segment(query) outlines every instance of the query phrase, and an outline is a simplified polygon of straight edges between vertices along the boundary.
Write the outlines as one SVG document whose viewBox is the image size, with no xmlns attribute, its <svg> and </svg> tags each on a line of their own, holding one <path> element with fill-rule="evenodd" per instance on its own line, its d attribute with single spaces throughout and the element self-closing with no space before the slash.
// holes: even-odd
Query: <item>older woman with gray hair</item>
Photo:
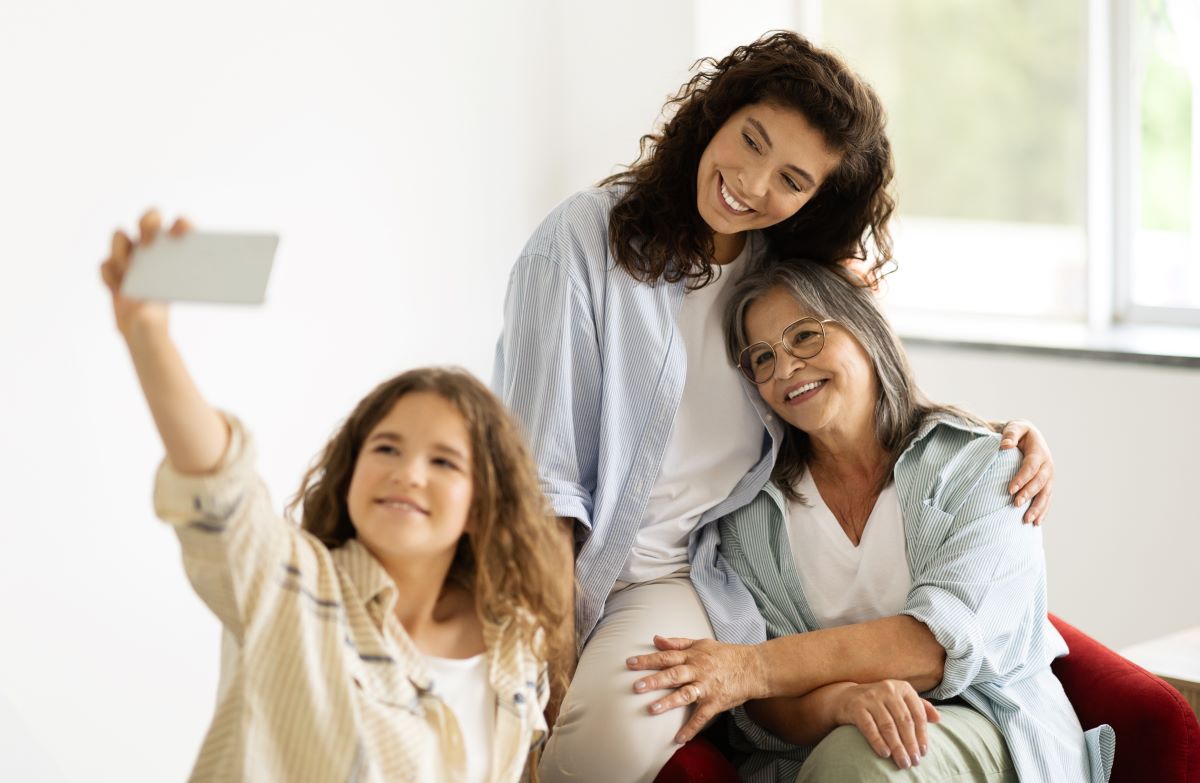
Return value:
<svg viewBox="0 0 1200 783">
<path fill-rule="evenodd" d="M 1084 733 L 1050 665 L 1067 647 L 1047 618 L 1045 571 L 1040 528 L 1024 524 L 1006 489 L 1018 466 L 1018 454 L 997 449 L 998 435 L 969 413 L 928 401 L 917 387 L 902 347 L 871 291 L 843 269 L 793 260 L 748 273 L 731 295 L 726 321 L 729 355 L 769 408 L 787 425 L 770 483 L 752 503 L 709 527 L 719 567 L 752 596 L 761 619 L 741 625 L 741 637 L 714 641 L 656 638 L 658 652 L 629 659 L 632 669 L 660 669 L 634 685 L 637 690 L 673 689 L 649 708 L 657 713 L 694 703 L 694 714 L 677 740 L 687 740 L 718 712 L 734 706 L 735 745 L 747 752 L 740 769 L 748 781 L 881 780 L 1107 781 L 1115 741 L 1108 725 Z"/>
</svg>

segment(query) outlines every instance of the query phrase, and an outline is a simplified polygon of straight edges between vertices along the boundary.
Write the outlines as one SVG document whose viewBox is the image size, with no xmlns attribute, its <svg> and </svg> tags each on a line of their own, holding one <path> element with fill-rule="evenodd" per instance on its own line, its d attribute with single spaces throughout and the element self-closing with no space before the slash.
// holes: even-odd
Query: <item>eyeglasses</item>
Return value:
<svg viewBox="0 0 1200 783">
<path fill-rule="evenodd" d="M 745 348 L 739 355 L 738 368 L 748 380 L 760 385 L 768 381 L 774 376 L 777 362 L 776 346 L 782 345 L 785 351 L 794 358 L 802 360 L 814 357 L 822 350 L 825 340 L 825 324 L 835 321 L 831 319 L 820 320 L 810 317 L 805 317 L 792 323 L 783 330 L 780 341 L 773 344 L 765 342 L 757 342 Z"/>
</svg>

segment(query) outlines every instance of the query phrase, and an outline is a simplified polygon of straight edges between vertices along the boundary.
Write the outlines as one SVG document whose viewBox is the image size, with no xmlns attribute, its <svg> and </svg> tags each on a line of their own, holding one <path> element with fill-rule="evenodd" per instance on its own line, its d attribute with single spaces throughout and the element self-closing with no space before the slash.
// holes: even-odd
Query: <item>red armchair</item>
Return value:
<svg viewBox="0 0 1200 783">
<path fill-rule="evenodd" d="M 1116 733 L 1116 753 L 1110 783 L 1200 783 L 1200 724 L 1186 701 L 1174 688 L 1051 614 L 1050 619 L 1066 641 L 1071 653 L 1052 664 L 1085 730 L 1107 722 Z M 700 736 L 678 750 L 656 778 L 656 783 L 738 783 L 737 773 L 712 742 Z"/>
</svg>

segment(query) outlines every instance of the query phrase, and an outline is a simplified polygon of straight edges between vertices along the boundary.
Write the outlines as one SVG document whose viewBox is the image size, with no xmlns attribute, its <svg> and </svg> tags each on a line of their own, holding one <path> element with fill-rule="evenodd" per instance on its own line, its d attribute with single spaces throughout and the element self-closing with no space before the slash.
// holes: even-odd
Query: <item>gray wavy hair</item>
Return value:
<svg viewBox="0 0 1200 783">
<path fill-rule="evenodd" d="M 900 456 L 912 441 L 923 421 L 933 413 L 946 413 L 981 426 L 989 426 L 978 417 L 954 407 L 931 402 L 919 388 L 899 338 L 879 306 L 874 291 L 845 268 L 795 259 L 765 264 L 747 273 L 731 291 L 725 315 L 726 344 L 730 360 L 736 365 L 740 353 L 749 343 L 745 325 L 745 317 L 751 305 L 774 289 L 781 288 L 790 293 L 807 313 L 819 319 L 832 319 L 849 332 L 866 351 L 878 382 L 875 408 L 876 435 L 889 460 L 880 489 L 890 483 L 892 470 Z M 771 478 L 790 500 L 802 500 L 792 487 L 802 476 L 812 454 L 811 441 L 806 433 L 788 426 Z"/>
</svg>

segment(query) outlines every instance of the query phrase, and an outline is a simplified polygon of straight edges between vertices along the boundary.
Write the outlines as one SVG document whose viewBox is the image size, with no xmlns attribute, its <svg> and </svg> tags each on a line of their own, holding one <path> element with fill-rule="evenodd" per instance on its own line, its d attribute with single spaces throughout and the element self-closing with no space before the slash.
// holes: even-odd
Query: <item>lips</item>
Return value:
<svg viewBox="0 0 1200 783">
<path fill-rule="evenodd" d="M 392 510 L 402 511 L 406 511 L 428 516 L 429 511 L 410 498 L 399 496 L 387 496 L 389 497 L 379 498 L 374 501 L 376 505 Z"/>
<path fill-rule="evenodd" d="M 784 395 L 784 402 L 787 404 L 796 404 L 804 401 L 810 398 L 819 392 L 829 380 L 827 379 L 819 379 L 812 381 L 803 383 L 793 386 L 786 391 Z"/>
<path fill-rule="evenodd" d="M 723 176 L 718 171 L 718 182 L 717 195 L 720 202 L 726 211 L 736 216 L 743 216 L 755 213 L 755 211 L 735 196 L 726 184 Z"/>
</svg>

